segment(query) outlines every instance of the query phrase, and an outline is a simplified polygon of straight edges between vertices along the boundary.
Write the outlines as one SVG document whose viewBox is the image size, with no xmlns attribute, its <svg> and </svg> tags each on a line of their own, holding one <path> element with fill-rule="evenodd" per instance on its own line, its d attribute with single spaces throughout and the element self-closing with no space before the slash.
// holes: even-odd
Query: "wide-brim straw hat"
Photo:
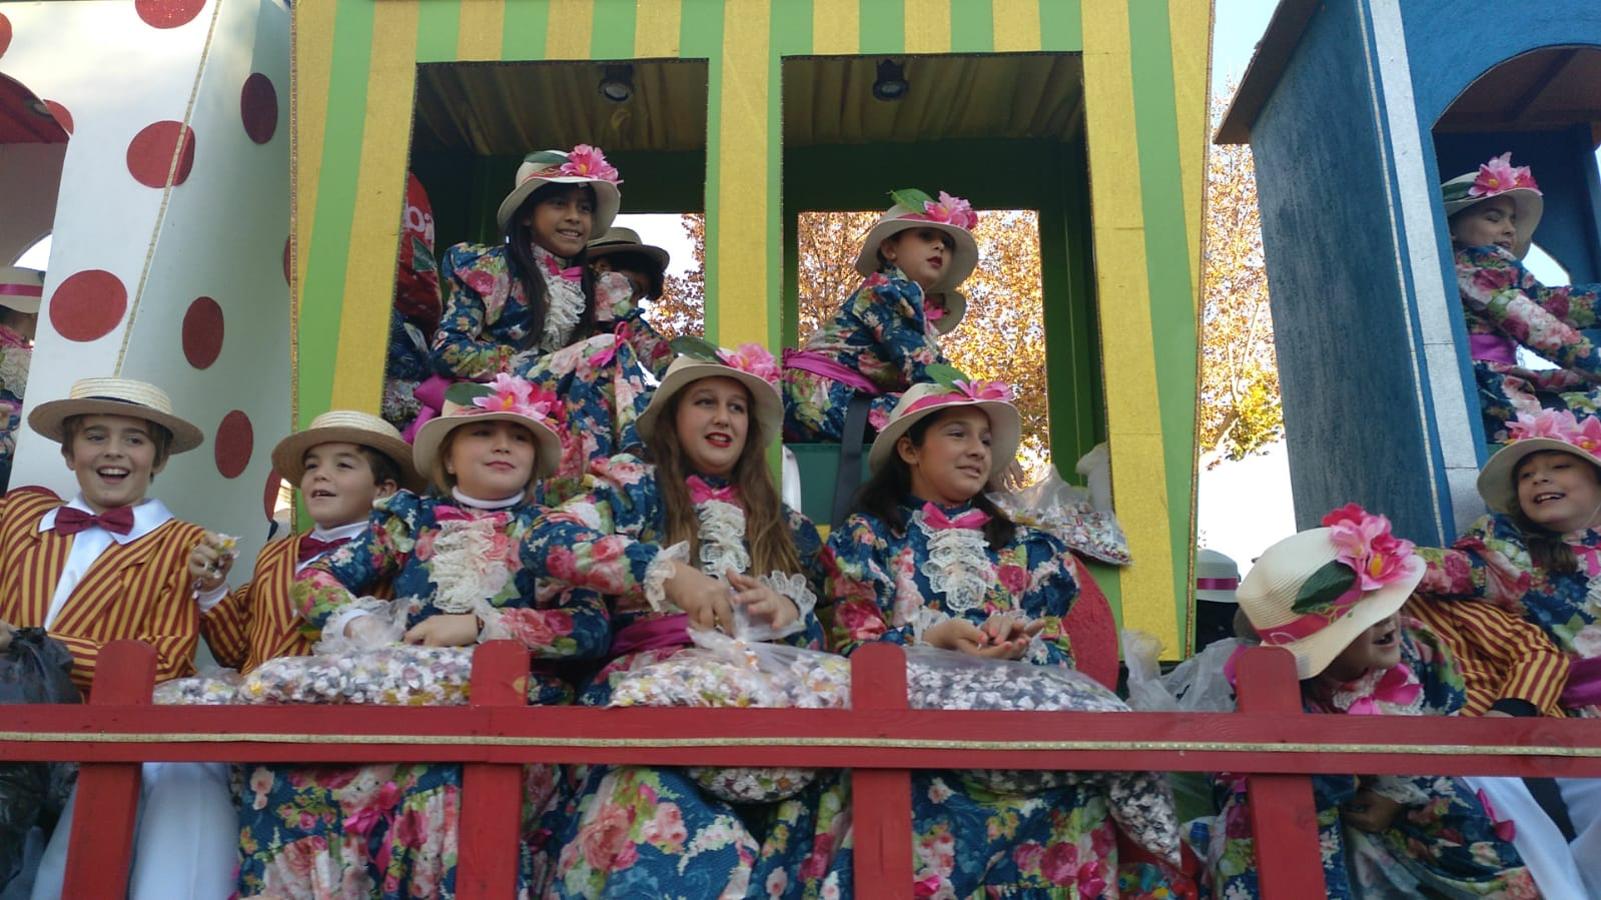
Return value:
<svg viewBox="0 0 1601 900">
<path fill-rule="evenodd" d="M 1530 455 L 1544 451 L 1554 451 L 1572 454 L 1586 460 L 1601 470 L 1601 460 L 1596 454 L 1577 445 L 1556 437 L 1532 437 L 1514 441 L 1505 445 L 1493 455 L 1480 472 L 1476 484 L 1478 492 L 1492 511 L 1505 514 L 1518 513 L 1520 506 L 1514 476 L 1520 463 Z"/>
<path fill-rule="evenodd" d="M 920 383 L 913 386 L 904 394 L 870 448 L 869 455 L 870 470 L 876 472 L 882 468 L 896 451 L 896 443 L 916 422 L 930 415 L 954 408 L 973 406 L 984 410 L 990 421 L 992 459 L 988 481 L 995 485 L 1014 459 L 1021 439 L 1021 420 L 1017 409 L 1010 401 L 1010 387 L 996 383 L 961 388 L 932 383 Z"/>
<path fill-rule="evenodd" d="M 1269 636 L 1277 629 L 1303 617 L 1291 608 L 1306 579 L 1337 558 L 1338 552 L 1331 540 L 1331 528 L 1318 528 L 1299 533 L 1274 544 L 1258 558 L 1236 592 L 1235 599 L 1265 644 L 1289 650 L 1296 658 L 1298 679 L 1310 678 L 1324 671 L 1361 633 L 1401 609 L 1423 577 L 1426 567 L 1421 557 L 1409 556 L 1403 576 L 1387 585 L 1365 593 L 1340 616 L 1299 641 L 1274 642 Z"/>
<path fill-rule="evenodd" d="M 117 377 L 95 377 L 77 380 L 71 387 L 67 398 L 40 403 L 30 412 L 28 420 L 30 427 L 40 434 L 59 443 L 64 439 L 63 423 L 70 417 L 88 415 L 108 415 L 142 419 L 165 428 L 173 436 L 169 453 L 181 453 L 195 448 L 203 444 L 203 434 L 199 428 L 174 413 L 170 398 L 163 390 L 145 382 Z"/>
<path fill-rule="evenodd" d="M 956 290 L 949 290 L 930 296 L 925 306 L 925 315 L 937 303 L 944 313 L 937 318 L 930 317 L 929 322 L 939 336 L 944 336 L 952 332 L 963 319 L 967 306 L 967 300 L 964 293 Z"/>
<path fill-rule="evenodd" d="M 1506 196 L 1513 200 L 1515 213 L 1513 252 L 1518 259 L 1524 258 L 1530 247 L 1533 233 L 1543 215 L 1543 195 L 1535 183 L 1527 167 L 1510 167 L 1509 154 L 1504 154 L 1476 170 L 1455 177 L 1441 184 L 1441 196 L 1447 219 L 1458 212 L 1495 197 Z M 1479 192 L 1474 192 L 1475 183 L 1482 177 L 1491 176 L 1491 164 L 1503 164 L 1512 174 L 1510 181 L 1502 171 L 1502 180 L 1510 182 L 1504 187 L 1488 187 L 1481 184 Z"/>
<path fill-rule="evenodd" d="M 426 482 L 413 467 L 411 446 L 406 443 L 398 430 L 380 417 L 354 410 L 332 410 L 315 417 L 307 428 L 283 438 L 272 450 L 271 457 L 275 470 L 283 477 L 298 487 L 305 474 L 304 456 L 313 447 L 330 443 L 348 443 L 370 448 L 390 459 L 400 471 L 401 488 L 419 490 Z"/>
<path fill-rule="evenodd" d="M 696 381 L 712 377 L 730 378 L 744 385 L 751 395 L 755 421 L 759 424 L 763 446 L 770 445 L 782 432 L 783 407 L 777 382 L 723 361 L 682 354 L 674 360 L 653 392 L 648 405 L 635 424 L 642 439 L 649 440 L 653 435 L 659 418 L 673 396 Z M 778 370 L 775 365 L 772 374 L 776 380 Z"/>
<path fill-rule="evenodd" d="M 951 261 L 938 281 L 926 289 L 926 293 L 934 294 L 953 290 L 970 276 L 977 266 L 978 252 L 975 239 L 969 230 L 952 223 L 932 220 L 920 209 L 915 209 L 898 203 L 888 209 L 869 231 L 864 241 L 856 263 L 856 270 L 864 277 L 871 276 L 879 269 L 878 250 L 882 241 L 905 230 L 924 228 L 933 228 L 951 236 L 954 244 Z"/>
<path fill-rule="evenodd" d="M 562 440 L 554 426 L 544 418 L 517 411 L 489 409 L 458 402 L 447 394 L 440 415 L 428 421 L 416 432 L 411 450 L 413 465 L 425 478 L 432 479 L 439 449 L 447 435 L 456 428 L 476 422 L 495 421 L 514 422 L 528 428 L 536 439 L 537 457 L 531 479 L 537 480 L 554 474 L 560 465 L 562 454 Z M 447 487 L 442 484 L 435 484 L 441 491 Z"/>
<path fill-rule="evenodd" d="M 1233 604 L 1237 602 L 1236 594 L 1240 581 L 1238 564 L 1233 558 L 1214 550 L 1203 548 L 1198 551 L 1195 558 L 1196 600 Z"/>
<path fill-rule="evenodd" d="M 42 301 L 44 272 L 26 267 L 9 266 L 0 268 L 0 305 L 27 314 L 38 314 Z"/>
<path fill-rule="evenodd" d="M 644 244 L 636 231 L 627 227 L 614 225 L 600 238 L 591 242 L 587 249 L 587 258 L 592 261 L 604 257 L 620 254 L 637 254 L 652 260 L 656 270 L 651 274 L 651 297 L 660 297 L 664 289 L 665 274 L 670 261 L 670 255 L 665 249 L 652 245 Z"/>
<path fill-rule="evenodd" d="M 545 184 L 591 185 L 595 193 L 596 203 L 589 239 L 594 240 L 603 236 L 614 220 L 620 208 L 620 193 L 616 170 L 605 164 L 604 156 L 598 148 L 580 145 L 571 151 L 548 150 L 529 153 L 516 171 L 513 190 L 502 200 L 497 211 L 497 224 L 503 232 L 526 198 Z M 596 174 L 577 174 L 563 171 L 571 156 L 583 152 L 599 157 L 600 168 Z"/>
</svg>

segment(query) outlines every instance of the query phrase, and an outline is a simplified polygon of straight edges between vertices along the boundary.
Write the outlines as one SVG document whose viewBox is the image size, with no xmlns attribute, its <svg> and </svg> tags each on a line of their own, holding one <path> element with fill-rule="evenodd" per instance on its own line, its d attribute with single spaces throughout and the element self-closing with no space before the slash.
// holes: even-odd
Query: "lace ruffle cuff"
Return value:
<svg viewBox="0 0 1601 900">
<path fill-rule="evenodd" d="M 642 583 L 642 590 L 646 601 L 655 612 L 677 612 L 676 607 L 667 599 L 665 582 L 675 574 L 675 563 L 689 564 L 689 542 L 680 542 L 659 550 L 653 560 L 647 565 Z"/>
</svg>

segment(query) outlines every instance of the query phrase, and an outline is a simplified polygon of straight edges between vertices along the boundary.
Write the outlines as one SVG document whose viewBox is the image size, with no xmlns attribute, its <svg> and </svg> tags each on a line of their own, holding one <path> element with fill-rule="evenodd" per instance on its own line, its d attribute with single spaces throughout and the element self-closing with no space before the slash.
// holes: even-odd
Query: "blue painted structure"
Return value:
<svg viewBox="0 0 1601 900">
<path fill-rule="evenodd" d="M 1217 135 L 1219 143 L 1250 143 L 1254 153 L 1298 527 L 1311 527 L 1330 508 L 1353 500 L 1391 515 L 1402 535 L 1429 544 L 1445 543 L 1484 508 L 1472 485 L 1486 452 L 1438 184 L 1507 149 L 1517 164 L 1531 164 L 1546 196 L 1546 211 L 1534 240 L 1566 267 L 1575 281 L 1601 281 L 1601 185 L 1593 155 L 1601 117 L 1601 84 L 1582 87 L 1595 101 L 1547 131 L 1505 131 L 1456 122 L 1436 136 L 1434 127 L 1469 86 L 1520 54 L 1561 45 L 1601 54 L 1601 4 L 1591 0 L 1547 0 L 1538 10 L 1498 8 L 1477 0 L 1282 0 Z"/>
</svg>

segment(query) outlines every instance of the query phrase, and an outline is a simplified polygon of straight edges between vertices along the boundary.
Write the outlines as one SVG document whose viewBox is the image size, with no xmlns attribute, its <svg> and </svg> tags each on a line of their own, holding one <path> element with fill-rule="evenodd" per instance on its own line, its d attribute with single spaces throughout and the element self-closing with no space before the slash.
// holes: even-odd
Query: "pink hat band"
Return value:
<svg viewBox="0 0 1601 900">
<path fill-rule="evenodd" d="M 1238 578 L 1197 578 L 1196 587 L 1200 590 L 1236 590 L 1240 582 Z"/>
<path fill-rule="evenodd" d="M 1007 385 L 1001 382 L 980 382 L 956 381 L 950 392 L 926 396 L 912 403 L 902 415 L 907 415 L 926 409 L 953 403 L 978 402 L 1011 402 L 1011 395 Z"/>
<path fill-rule="evenodd" d="M 25 284 L 0 284 L 0 296 L 18 296 L 42 298 L 42 286 Z"/>
</svg>

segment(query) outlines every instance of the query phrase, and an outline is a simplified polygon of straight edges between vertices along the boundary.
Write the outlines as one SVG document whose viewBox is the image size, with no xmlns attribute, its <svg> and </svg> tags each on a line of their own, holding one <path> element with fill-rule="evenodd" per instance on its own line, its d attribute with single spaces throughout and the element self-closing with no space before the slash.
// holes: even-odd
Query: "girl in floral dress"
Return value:
<svg viewBox="0 0 1601 900">
<path fill-rule="evenodd" d="M 1424 625 L 1398 613 L 1424 575 L 1424 564 L 1410 543 L 1393 537 L 1385 517 L 1369 515 L 1353 504 L 1325 516 L 1324 527 L 1299 533 L 1268 548 L 1236 592 L 1239 605 L 1264 645 L 1280 647 L 1294 654 L 1306 711 L 1315 713 L 1357 715 L 1453 715 L 1464 705 L 1463 681 L 1448 650 Z M 1532 898 L 1541 894 L 1514 847 L 1512 823 L 1502 822 L 1463 778 L 1315 776 L 1313 780 L 1327 896 L 1337 898 L 1440 896 L 1461 897 Z M 1259 896 L 1243 778 L 1230 787 L 1220 818 L 1220 833 L 1199 838 L 1212 846 L 1216 895 L 1227 900 Z"/>
<path fill-rule="evenodd" d="M 586 264 L 586 243 L 603 236 L 619 211 L 621 180 L 600 149 L 582 144 L 569 151 L 546 150 L 529 154 L 516 172 L 515 187 L 500 204 L 496 217 L 505 239 L 495 246 L 460 243 L 446 250 L 438 265 L 445 295 L 443 312 L 431 355 L 438 376 L 420 388 L 419 399 L 437 410 L 439 396 L 452 380 L 484 381 L 498 373 L 512 373 L 554 391 L 562 400 L 570 440 L 558 469 L 561 480 L 545 487 L 551 500 L 573 490 L 587 462 L 638 448 L 635 420 L 643 408 L 646 368 L 659 377 L 672 356 L 669 346 L 651 327 L 632 298 L 632 286 L 621 273 L 592 274 Z"/>
<path fill-rule="evenodd" d="M 17 432 L 21 422 L 20 412 L 31 361 L 34 333 L 42 296 L 43 272 L 19 267 L 2 267 L 0 271 L 0 492 L 5 491 L 8 485 Z"/>
<path fill-rule="evenodd" d="M 553 470 L 560 451 L 557 399 L 503 374 L 488 385 L 459 384 L 447 395 L 444 414 L 423 426 L 412 448 L 417 469 L 428 474 L 439 495 L 423 496 L 404 490 L 378 502 L 366 532 L 300 572 L 292 591 L 311 638 L 336 635 L 359 641 L 363 634 L 382 629 L 384 603 L 365 595 L 387 579 L 405 617 L 404 643 L 438 647 L 471 646 L 483 640 L 506 638 L 522 641 L 536 661 L 528 698 L 534 704 L 569 703 L 572 691 L 550 665 L 602 655 L 611 638 L 604 601 L 593 592 L 542 590 L 520 549 L 542 509 L 529 499 L 535 480 Z M 241 885 L 245 892 L 273 896 L 449 897 L 453 894 L 461 767 L 427 764 L 253 770 L 245 799 Z M 557 774 L 552 766 L 529 767 L 527 806 L 538 812 L 551 797 Z"/>
<path fill-rule="evenodd" d="M 773 358 L 754 343 L 732 352 L 680 340 L 690 351 L 673 362 L 640 422 L 652 462 L 621 455 L 598 469 L 593 491 L 554 510 L 535 538 L 549 553 L 550 575 L 560 580 L 608 581 L 615 635 L 607 663 L 581 698 L 584 704 L 607 705 L 616 677 L 672 658 L 691 644 L 687 628 L 719 626 L 733 634 L 741 621 L 769 624 L 786 643 L 817 649 L 822 632 L 813 613 L 819 579 L 819 535 L 808 519 L 780 503 L 764 453 L 779 430 L 782 413 Z M 821 847 L 825 857 L 811 866 L 820 872 L 846 826 L 834 780 L 824 778 L 787 800 L 735 807 L 705 791 L 686 769 L 596 766 L 577 771 L 569 799 L 552 826 L 560 850 L 547 897 L 697 897 L 800 896 L 803 864 Z M 586 535 L 610 534 L 596 546 Z"/>
<path fill-rule="evenodd" d="M 937 201 L 918 189 L 903 189 L 890 194 L 895 203 L 868 233 L 855 266 L 866 280 L 810 338 L 803 349 L 785 354 L 785 439 L 792 441 L 844 441 L 846 414 L 854 395 L 870 397 L 866 423 L 876 430 L 883 426 L 902 393 L 913 384 L 930 381 L 926 367 L 946 362 L 935 338 L 951 331 L 961 319 L 967 301 L 956 289 L 976 268 L 978 255 L 972 232 L 978 218 L 965 200 L 940 191 Z"/>
<path fill-rule="evenodd" d="M 1478 170 L 1446 181 L 1441 188 L 1453 246 L 1458 284 L 1467 322 L 1471 353 L 1486 436 L 1492 443 L 1506 440 L 1508 424 L 1520 414 L 1550 408 L 1592 413 L 1601 408 L 1601 349 L 1580 330 L 1596 328 L 1601 285 L 1543 286 L 1522 264 L 1543 209 L 1543 197 L 1528 167 L 1513 167 L 1508 152 L 1481 165 Z M 1523 347 L 1559 366 L 1554 370 L 1532 370 L 1518 364 L 1517 347 Z"/>
<path fill-rule="evenodd" d="M 983 493 L 1014 459 L 1021 426 L 1008 385 L 960 381 L 914 385 L 905 395 L 870 451 L 871 480 L 863 488 L 854 513 L 830 537 L 824 551 L 828 596 L 833 597 L 831 644 L 846 655 L 871 641 L 930 646 L 996 660 L 1017 660 L 1043 667 L 1072 668 L 1074 656 L 1062 621 L 1078 594 L 1079 569 L 1067 547 L 1049 533 L 1013 523 Z M 917 771 L 912 776 L 914 863 L 920 897 L 1174 897 L 1170 873 L 1159 864 L 1122 860 L 1105 789 L 1089 781 L 1024 793 L 1000 791 L 960 771 Z"/>
</svg>

